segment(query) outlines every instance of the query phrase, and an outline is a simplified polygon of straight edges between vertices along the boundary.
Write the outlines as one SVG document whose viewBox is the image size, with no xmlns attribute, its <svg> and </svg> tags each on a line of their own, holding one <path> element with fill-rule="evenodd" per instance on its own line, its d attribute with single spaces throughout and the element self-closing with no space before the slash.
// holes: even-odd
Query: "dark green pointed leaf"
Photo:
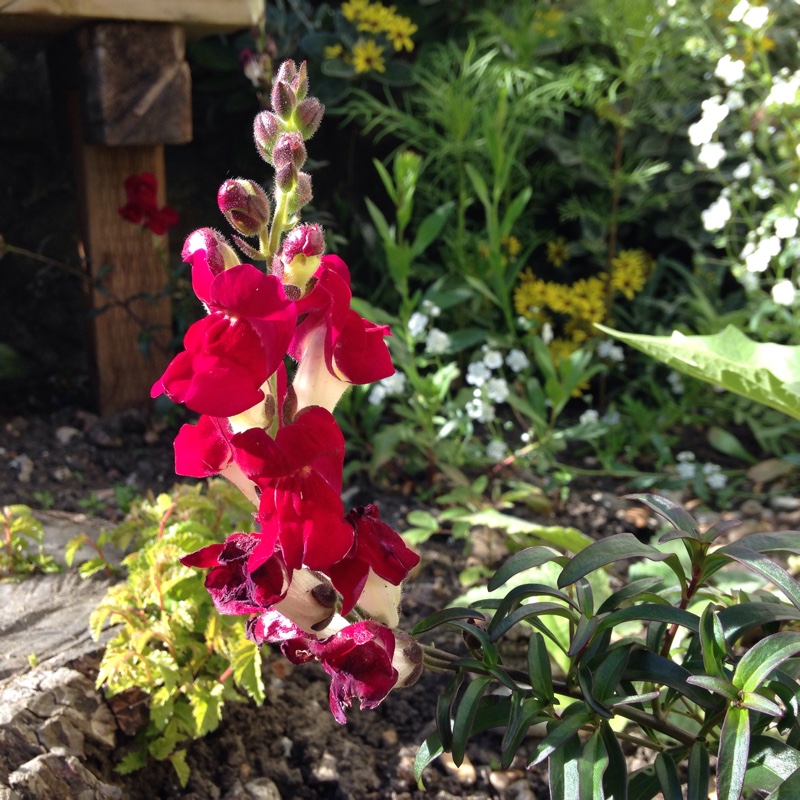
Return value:
<svg viewBox="0 0 800 800">
<path fill-rule="evenodd" d="M 660 791 L 660 784 L 655 772 L 654 766 L 650 766 L 637 770 L 630 775 L 628 787 L 628 800 L 652 800 Z"/>
<path fill-rule="evenodd" d="M 595 714 L 604 719 L 612 719 L 614 715 L 603 703 L 598 700 L 594 692 L 592 682 L 592 675 L 587 668 L 578 666 L 577 677 L 579 687 L 583 696 L 583 700 Z"/>
<path fill-rule="evenodd" d="M 433 629 L 441 625 L 457 620 L 468 620 L 473 619 L 484 621 L 485 617 L 474 609 L 455 607 L 445 609 L 430 615 L 419 622 L 413 627 L 412 634 L 415 636 Z"/>
<path fill-rule="evenodd" d="M 659 697 L 660 693 L 659 690 L 645 693 L 615 697 L 608 701 L 609 708 L 615 708 L 619 706 L 638 704 L 651 701 Z"/>
<path fill-rule="evenodd" d="M 621 533 L 594 542 L 586 547 L 570 559 L 560 575 L 557 583 L 559 588 L 563 588 L 592 572 L 606 565 L 631 558 L 643 558 L 656 561 L 668 561 L 673 554 L 663 553 L 652 547 L 639 541 L 632 533 Z"/>
<path fill-rule="evenodd" d="M 546 615 L 550 614 L 563 617 L 574 622 L 574 615 L 561 604 L 546 602 L 542 602 L 523 605 L 515 610 L 499 623 L 492 632 L 490 637 L 490 641 L 495 642 L 504 635 L 515 625 L 528 618 Z"/>
<path fill-rule="evenodd" d="M 422 775 L 425 768 L 443 753 L 444 749 L 440 741 L 437 733 L 433 733 L 424 740 L 417 753 L 414 764 L 414 775 L 418 786 L 421 791 L 425 791 L 425 787 L 422 779 Z"/>
<path fill-rule="evenodd" d="M 629 659 L 628 665 L 623 674 L 624 679 L 632 681 L 648 681 L 662 684 L 678 692 L 705 709 L 715 708 L 718 702 L 706 692 L 691 685 L 686 680 L 692 675 L 688 670 L 668 659 L 649 651 L 641 650 L 634 650 Z"/>
<path fill-rule="evenodd" d="M 754 629 L 770 623 L 788 620 L 800 620 L 800 610 L 786 604 L 769 602 L 750 602 L 735 605 L 720 611 L 718 617 L 723 629 L 726 641 L 730 646 L 748 632 Z"/>
<path fill-rule="evenodd" d="M 642 604 L 618 610 L 603 618 L 598 625 L 598 633 L 625 622 L 640 620 L 670 624 L 677 624 L 694 632 L 699 630 L 700 620 L 695 614 L 672 606 L 653 604 Z"/>
<path fill-rule="evenodd" d="M 749 710 L 732 705 L 728 710 L 721 730 L 718 757 L 716 784 L 718 800 L 740 800 L 747 764 L 750 737 Z"/>
<path fill-rule="evenodd" d="M 541 546 L 525 548 L 511 556 L 498 570 L 488 583 L 488 591 L 493 591 L 505 584 L 511 577 L 532 568 L 564 557 L 552 548 Z"/>
<path fill-rule="evenodd" d="M 705 743 L 697 741 L 693 744 L 689 756 L 687 774 L 687 789 L 686 800 L 708 800 L 710 776 L 710 767 L 708 750 Z"/>
<path fill-rule="evenodd" d="M 550 661 L 543 635 L 537 631 L 532 631 L 530 636 L 527 662 L 529 675 L 534 692 L 548 702 L 552 702 L 554 694 Z"/>
<path fill-rule="evenodd" d="M 769 800 L 796 800 L 800 795 L 800 767 L 788 777 L 769 798 Z"/>
<path fill-rule="evenodd" d="M 577 610 L 577 604 L 563 592 L 543 584 L 524 584 L 513 589 L 495 606 L 496 611 L 487 629 L 490 634 L 505 617 L 518 605 L 519 601 L 532 596 L 550 596 L 558 598 Z"/>
<path fill-rule="evenodd" d="M 567 742 L 574 737 L 581 728 L 587 725 L 593 720 L 589 714 L 582 712 L 578 712 L 561 720 L 554 724 L 545 737 L 534 750 L 528 765 L 530 767 L 534 766 L 549 758 Z"/>
<path fill-rule="evenodd" d="M 672 757 L 668 754 L 661 752 L 656 755 L 654 766 L 664 800 L 683 800 L 682 796 L 680 780 L 678 774 L 677 767 Z"/>
<path fill-rule="evenodd" d="M 645 577 L 633 581 L 612 594 L 604 601 L 598 609 L 598 616 L 613 611 L 620 606 L 623 602 L 636 599 L 638 595 L 652 592 L 663 586 L 664 582 L 663 578 L 653 577 Z"/>
<path fill-rule="evenodd" d="M 702 688 L 719 695 L 733 702 L 739 701 L 739 692 L 735 686 L 729 681 L 725 679 L 707 675 L 695 675 L 689 677 L 686 681 L 690 684 Z"/>
<path fill-rule="evenodd" d="M 691 535 L 696 539 L 700 539 L 698 524 L 690 514 L 680 505 L 662 496 L 651 494 L 634 494 L 625 496 L 625 499 L 638 500 L 669 521 L 674 527 Z"/>
<path fill-rule="evenodd" d="M 543 702 L 534 698 L 529 698 L 520 704 L 516 713 L 512 714 L 513 720 L 509 720 L 501 745 L 501 765 L 503 769 L 508 769 L 517 755 L 522 741 L 531 726 L 537 719 L 544 706 Z"/>
<path fill-rule="evenodd" d="M 800 531 L 778 531 L 770 533 L 753 534 L 737 540 L 736 544 L 760 553 L 775 552 L 786 552 L 800 554 Z"/>
<path fill-rule="evenodd" d="M 800 586 L 789 573 L 766 556 L 750 549 L 737 544 L 731 544 L 723 547 L 716 551 L 716 555 L 723 554 L 741 563 L 753 571 L 763 576 L 777 587 L 782 590 L 793 605 L 800 610 Z"/>
<path fill-rule="evenodd" d="M 800 768 L 800 752 L 772 736 L 762 735 L 755 735 L 751 739 L 747 773 L 745 777 L 745 789 L 751 791 L 774 792 L 791 774 Z"/>
<path fill-rule="evenodd" d="M 630 651 L 627 647 L 619 646 L 612 649 L 608 652 L 600 665 L 593 669 L 593 684 L 595 696 L 602 702 L 609 700 L 618 687 L 621 676 L 628 661 Z"/>
<path fill-rule="evenodd" d="M 744 655 L 737 665 L 732 680 L 735 686 L 740 690 L 746 692 L 754 692 L 775 668 L 789 658 L 800 652 L 800 633 L 790 632 L 780 632 L 767 637 L 756 644 Z"/>
<path fill-rule="evenodd" d="M 414 258 L 418 258 L 439 235 L 448 219 L 455 205 L 454 201 L 449 201 L 436 209 L 426 217 L 419 226 L 418 230 L 413 243 L 411 247 L 411 251 Z"/>
<path fill-rule="evenodd" d="M 566 740 L 563 745 L 554 751 L 549 758 L 548 771 L 550 794 L 550 800 L 576 800 L 580 795 L 580 779 L 579 766 L 581 754 L 581 742 L 577 736 L 573 735 Z"/>
<path fill-rule="evenodd" d="M 446 688 L 443 694 L 437 698 L 436 713 L 436 723 L 439 742 L 444 749 L 449 751 L 452 745 L 452 727 L 451 723 L 453 703 L 459 689 L 465 676 L 464 671 L 459 671 L 453 677 Z"/>
<path fill-rule="evenodd" d="M 775 703 L 757 692 L 742 692 L 741 701 L 742 706 L 756 712 L 765 714 L 777 718 L 783 716 L 783 710 Z"/>
<path fill-rule="evenodd" d="M 709 675 L 726 680 L 725 666 L 727 655 L 723 627 L 717 615 L 717 611 L 713 605 L 707 605 L 702 614 L 700 624 L 700 638 L 704 668 Z"/>
<path fill-rule="evenodd" d="M 578 764 L 580 791 L 580 800 L 605 800 L 603 777 L 609 763 L 609 759 L 600 729 L 596 729 L 585 743 Z"/>
<path fill-rule="evenodd" d="M 480 699 L 492 681 L 492 677 L 477 677 L 471 681 L 459 703 L 453 725 L 452 758 L 457 767 L 463 762 L 467 742 L 473 731 L 473 725 L 478 709 Z"/>
<path fill-rule="evenodd" d="M 621 747 L 620 741 L 608 722 L 604 721 L 599 725 L 609 761 L 608 766 L 603 777 L 603 784 L 606 800 L 628 800 L 628 784 L 627 763 Z"/>
</svg>

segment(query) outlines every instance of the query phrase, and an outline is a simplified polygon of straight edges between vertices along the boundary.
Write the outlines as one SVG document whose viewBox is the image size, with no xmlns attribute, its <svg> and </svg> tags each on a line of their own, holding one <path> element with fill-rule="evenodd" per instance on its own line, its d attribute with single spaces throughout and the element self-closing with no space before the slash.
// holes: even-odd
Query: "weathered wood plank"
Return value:
<svg viewBox="0 0 800 800">
<path fill-rule="evenodd" d="M 242 29 L 251 26 L 263 10 L 263 0 L 0 0 L 0 33 L 7 34 L 45 36 L 61 34 L 87 22 L 102 20 L 120 20 L 175 23 L 183 26 L 191 37 Z"/>
<path fill-rule="evenodd" d="M 178 25 L 111 22 L 85 26 L 77 35 L 83 87 L 82 96 L 86 140 L 95 144 L 124 145 L 183 144 L 192 139 L 191 82 L 189 66 L 185 60 L 185 33 Z"/>
</svg>

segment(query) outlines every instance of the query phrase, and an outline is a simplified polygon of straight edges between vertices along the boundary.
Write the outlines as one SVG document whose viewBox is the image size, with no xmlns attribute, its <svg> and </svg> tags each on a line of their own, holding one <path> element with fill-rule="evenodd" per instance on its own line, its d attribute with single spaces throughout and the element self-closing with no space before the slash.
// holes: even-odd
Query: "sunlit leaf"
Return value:
<svg viewBox="0 0 800 800">
<path fill-rule="evenodd" d="M 716 783 L 718 800 L 740 800 L 747 764 L 750 737 L 749 710 L 732 705 L 727 712 L 721 729 L 717 768 Z"/>
</svg>

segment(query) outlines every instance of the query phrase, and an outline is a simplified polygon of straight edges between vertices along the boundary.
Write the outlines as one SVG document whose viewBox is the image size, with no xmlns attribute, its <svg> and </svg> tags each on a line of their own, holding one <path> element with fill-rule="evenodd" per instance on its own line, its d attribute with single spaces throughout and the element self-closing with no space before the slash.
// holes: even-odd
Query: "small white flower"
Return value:
<svg viewBox="0 0 800 800">
<path fill-rule="evenodd" d="M 705 211 L 701 212 L 701 216 L 704 228 L 710 232 L 721 230 L 731 217 L 732 213 L 732 208 L 729 199 L 724 196 L 720 196 L 717 200 L 712 203 Z"/>
<path fill-rule="evenodd" d="M 487 444 L 486 453 L 487 458 L 493 461 L 497 462 L 503 459 L 506 453 L 507 449 L 505 442 L 497 439 L 493 439 Z"/>
<path fill-rule="evenodd" d="M 706 467 L 711 466 L 717 467 L 717 471 L 705 474 L 705 481 L 708 487 L 714 490 L 719 490 L 725 487 L 727 483 L 727 476 L 721 472 L 719 467 L 716 465 L 711 465 L 707 464 Z"/>
<path fill-rule="evenodd" d="M 772 195 L 775 185 L 773 180 L 764 176 L 759 176 L 754 183 L 752 189 L 754 194 L 760 199 L 767 199 Z"/>
<path fill-rule="evenodd" d="M 685 389 L 680 373 L 673 370 L 667 375 L 667 380 L 673 393 L 679 395 L 684 393 Z"/>
<path fill-rule="evenodd" d="M 737 111 L 744 107 L 745 101 L 743 93 L 738 90 L 731 90 L 726 97 L 724 102 L 727 108 L 731 111 Z"/>
<path fill-rule="evenodd" d="M 754 141 L 754 133 L 749 130 L 742 132 L 739 137 L 737 141 L 737 147 L 747 150 L 753 147 Z"/>
<path fill-rule="evenodd" d="M 600 416 L 598 411 L 594 409 L 588 409 L 582 413 L 579 418 L 579 422 L 582 424 L 587 424 L 598 423 Z"/>
<path fill-rule="evenodd" d="M 422 300 L 421 306 L 424 312 L 433 318 L 438 317 L 441 313 L 441 309 L 429 299 Z"/>
<path fill-rule="evenodd" d="M 479 422 L 486 423 L 492 421 L 495 417 L 495 410 L 493 404 L 486 402 L 482 397 L 478 396 L 467 402 L 466 407 L 467 414 L 473 419 Z"/>
<path fill-rule="evenodd" d="M 437 328 L 432 328 L 428 333 L 425 343 L 426 352 L 430 355 L 440 355 L 446 352 L 449 348 L 451 343 L 450 336 L 446 333 Z"/>
<path fill-rule="evenodd" d="M 378 385 L 382 386 L 388 395 L 396 395 L 404 393 L 406 386 L 406 375 L 402 372 L 395 372 L 395 373 L 381 380 Z"/>
<path fill-rule="evenodd" d="M 740 2 L 734 7 L 729 15 L 729 20 L 732 22 L 741 22 L 744 16 L 750 9 L 750 3 L 746 0 L 740 0 Z"/>
<path fill-rule="evenodd" d="M 742 18 L 742 22 L 753 30 L 760 30 L 765 24 L 769 15 L 769 9 L 765 6 L 760 6 L 758 7 L 750 7 L 745 13 Z"/>
<path fill-rule="evenodd" d="M 553 329 L 551 323 L 545 322 L 542 326 L 540 335 L 543 342 L 548 345 L 553 341 L 554 335 Z"/>
<path fill-rule="evenodd" d="M 679 462 L 676 466 L 676 471 L 681 479 L 688 481 L 695 477 L 696 469 L 696 464 L 689 462 Z"/>
<path fill-rule="evenodd" d="M 466 382 L 474 386 L 481 387 L 491 376 L 491 372 L 490 370 L 483 361 L 479 361 L 470 363 L 467 369 Z"/>
<path fill-rule="evenodd" d="M 696 455 L 691 451 L 680 451 L 676 456 L 676 460 L 683 463 L 694 462 L 696 461 Z"/>
<path fill-rule="evenodd" d="M 429 322 L 429 318 L 427 315 L 420 312 L 414 312 L 409 319 L 408 324 L 408 328 L 409 332 L 413 338 L 418 338 L 425 330 Z"/>
<path fill-rule="evenodd" d="M 780 217 L 776 219 L 774 224 L 776 236 L 782 239 L 790 239 L 796 235 L 798 228 L 798 217 Z"/>
<path fill-rule="evenodd" d="M 621 346 L 617 345 L 610 340 L 603 340 L 598 344 L 597 351 L 597 355 L 601 358 L 610 360 L 618 363 L 624 361 L 624 352 Z"/>
<path fill-rule="evenodd" d="M 725 158 L 727 154 L 725 146 L 718 142 L 709 142 L 702 145 L 697 157 L 698 162 L 709 169 L 715 169 Z"/>
<path fill-rule="evenodd" d="M 771 295 L 774 302 L 779 305 L 784 306 L 791 306 L 795 299 L 797 292 L 791 281 L 786 278 L 777 282 L 771 289 Z"/>
<path fill-rule="evenodd" d="M 746 66 L 744 61 L 732 58 L 729 54 L 725 54 L 719 61 L 716 66 L 714 74 L 727 86 L 732 86 L 743 78 Z"/>
<path fill-rule="evenodd" d="M 484 351 L 483 362 L 488 368 L 492 370 L 500 368 L 503 363 L 503 359 L 502 355 L 499 351 L 486 348 Z"/>
<path fill-rule="evenodd" d="M 384 386 L 379 383 L 372 387 L 368 396 L 368 402 L 373 405 L 380 405 L 388 394 Z"/>
<path fill-rule="evenodd" d="M 737 180 L 744 180 L 750 177 L 752 173 L 752 165 L 746 161 L 738 165 L 732 172 L 732 177 Z"/>
<path fill-rule="evenodd" d="M 497 403 L 502 403 L 506 401 L 509 395 L 509 388 L 507 382 L 502 378 L 491 378 L 486 383 L 485 388 L 486 396 L 490 399 Z"/>
<path fill-rule="evenodd" d="M 512 349 L 508 354 L 506 358 L 506 365 L 516 373 L 526 369 L 530 366 L 530 362 L 525 353 L 518 349 Z"/>
<path fill-rule="evenodd" d="M 609 425 L 613 426 L 618 424 L 621 420 L 621 415 L 616 409 L 612 409 L 605 414 L 601 417 L 601 421 Z"/>
</svg>

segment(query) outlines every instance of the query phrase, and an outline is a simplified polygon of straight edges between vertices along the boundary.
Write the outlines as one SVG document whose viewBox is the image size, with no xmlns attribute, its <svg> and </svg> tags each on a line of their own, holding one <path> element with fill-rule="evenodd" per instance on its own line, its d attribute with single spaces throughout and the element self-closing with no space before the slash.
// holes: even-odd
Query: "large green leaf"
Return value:
<svg viewBox="0 0 800 800">
<path fill-rule="evenodd" d="M 744 692 L 754 692 L 771 672 L 786 660 L 800 651 L 800 633 L 790 632 L 780 632 L 762 639 L 747 652 L 738 663 L 732 679 L 733 684 L 740 690 Z"/>
<path fill-rule="evenodd" d="M 704 336 L 687 336 L 675 330 L 670 337 L 663 337 L 624 333 L 601 325 L 596 325 L 601 331 L 620 340 L 675 369 L 779 410 L 796 419 L 800 419 L 800 346 L 792 346 L 755 342 L 731 324 L 720 333 Z"/>
<path fill-rule="evenodd" d="M 763 735 L 752 736 L 750 747 L 747 772 L 745 778 L 745 789 L 773 792 L 794 772 L 800 769 L 800 753 L 790 746 L 771 736 Z"/>
<path fill-rule="evenodd" d="M 747 764 L 750 739 L 749 710 L 732 705 L 728 710 L 721 730 L 716 781 L 717 795 L 719 800 L 740 800 Z"/>
</svg>

